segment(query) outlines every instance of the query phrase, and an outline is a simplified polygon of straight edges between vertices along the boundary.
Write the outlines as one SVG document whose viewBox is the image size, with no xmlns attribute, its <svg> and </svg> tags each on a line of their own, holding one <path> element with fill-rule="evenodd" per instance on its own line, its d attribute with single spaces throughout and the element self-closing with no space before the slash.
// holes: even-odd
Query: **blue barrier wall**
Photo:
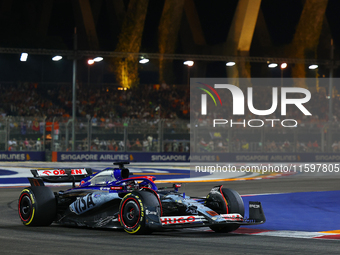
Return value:
<svg viewBox="0 0 340 255">
<path fill-rule="evenodd" d="M 340 162 L 340 154 L 334 153 L 214 153 L 210 154 L 191 154 L 191 161 L 206 162 L 213 162 L 217 161 L 222 162 L 283 162 Z"/>
<path fill-rule="evenodd" d="M 57 152 L 56 160 L 60 162 L 69 161 L 115 161 L 122 160 L 126 161 L 145 162 L 215 162 L 288 162 L 340 162 L 340 154 L 330 153 L 208 153 L 204 154 L 192 153 L 164 153 L 142 152 L 121 153 L 113 152 Z"/>
<path fill-rule="evenodd" d="M 45 161 L 45 152 L 41 152 L 23 151 L 14 151 L 10 152 L 0 152 L 0 161 L 41 161 Z"/>
<path fill-rule="evenodd" d="M 200 153 L 167 153 L 145 152 L 117 153 L 119 152 L 54 152 L 56 155 L 54 161 L 62 162 L 97 161 L 109 162 L 116 161 L 152 162 L 232 162 L 237 162 L 241 163 L 246 162 L 340 162 L 340 154 L 334 153 L 208 153 L 204 154 Z M 0 152 L 0 161 L 45 161 L 45 152 L 19 151 L 11 152 Z"/>
<path fill-rule="evenodd" d="M 71 161 L 111 161 L 109 162 L 116 161 L 124 161 L 147 162 L 189 162 L 190 153 L 156 153 L 144 152 L 124 153 L 102 152 L 57 152 L 57 161 L 61 162 L 66 161 L 70 162 Z"/>
</svg>

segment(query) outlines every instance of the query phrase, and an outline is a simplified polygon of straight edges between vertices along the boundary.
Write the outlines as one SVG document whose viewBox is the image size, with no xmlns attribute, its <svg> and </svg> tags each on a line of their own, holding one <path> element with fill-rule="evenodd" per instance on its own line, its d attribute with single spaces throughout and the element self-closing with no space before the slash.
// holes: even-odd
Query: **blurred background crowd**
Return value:
<svg viewBox="0 0 340 255">
<path fill-rule="evenodd" d="M 88 87 L 82 84 L 78 84 L 77 93 L 77 117 L 94 117 L 98 119 L 128 118 L 143 119 L 163 118 L 164 119 L 190 119 L 190 92 L 188 86 L 182 85 L 169 85 L 165 84 L 152 84 L 136 87 L 126 90 L 119 90 L 119 87 L 97 86 Z M 16 86 L 12 86 L 0 85 L 0 113 L 3 118 L 8 115 L 13 116 L 48 117 L 46 118 L 61 117 L 70 117 L 72 114 L 72 101 L 71 84 L 67 85 L 51 86 L 44 86 L 37 83 L 17 83 Z M 329 100 L 325 88 L 320 88 L 319 91 L 311 91 L 312 95 L 311 100 L 305 105 L 312 114 L 312 116 L 308 117 L 308 122 L 313 122 L 322 124 L 322 121 L 328 121 L 328 108 Z M 272 91 L 266 87 L 256 87 L 254 90 L 254 107 L 258 109 L 269 109 L 272 102 Z M 287 110 L 287 118 L 291 118 L 303 122 L 305 117 L 301 111 L 295 106 L 288 105 Z M 340 95 L 335 93 L 333 99 L 333 117 L 336 122 L 340 117 Z M 223 106 L 227 114 L 231 119 L 232 107 L 232 99 L 230 93 L 227 99 Z M 257 118 L 245 107 L 246 111 L 245 115 L 246 119 Z M 277 116 L 268 116 L 267 118 L 274 118 Z M 199 103 L 199 100 L 193 101 Z"/>
<path fill-rule="evenodd" d="M 190 92 L 187 85 L 168 85 L 164 83 L 146 85 L 126 90 L 117 87 L 99 86 L 93 86 L 89 89 L 86 85 L 78 84 L 77 91 L 77 119 L 76 130 L 78 134 L 76 150 L 81 151 L 98 151 L 102 150 L 121 151 L 152 151 L 175 152 L 188 152 L 192 150 L 203 152 L 320 152 L 326 143 L 322 144 L 320 132 L 328 120 L 328 104 L 329 100 L 325 89 L 314 90 L 310 101 L 306 107 L 310 110 L 313 115 L 308 117 L 308 123 L 303 114 L 295 107 L 288 106 L 286 118 L 296 119 L 299 123 L 299 127 L 304 128 L 298 136 L 292 133 L 286 134 L 277 127 L 277 131 L 272 134 L 268 133 L 265 138 L 250 129 L 230 135 L 222 132 L 216 137 L 210 133 L 199 134 L 195 145 L 190 143 Z M 47 134 L 44 148 L 56 150 L 70 150 L 71 144 L 71 138 L 66 136 L 64 130 L 51 147 L 50 143 L 53 120 L 65 126 L 72 113 L 72 100 L 71 85 L 43 86 L 37 83 L 18 83 L 14 86 L 0 85 L 0 129 L 10 115 L 13 120 L 9 124 L 11 134 L 8 140 L 8 150 L 41 150 L 43 146 L 43 122 L 46 122 L 46 128 Z M 266 109 L 270 108 L 272 100 L 271 90 L 266 87 L 255 87 L 254 92 L 254 106 L 258 109 Z M 334 92 L 333 105 L 333 125 L 338 125 L 337 121 L 340 116 L 340 97 Z M 336 136 L 329 143 L 333 152 L 340 152 L 340 145 Z M 227 115 L 232 113 L 232 100 L 229 94 L 230 98 L 223 106 Z M 162 124 L 162 144 L 158 139 L 160 120 L 164 120 Z M 129 135 L 124 140 L 123 129 L 128 126 Z M 262 118 L 253 115 L 248 111 L 244 118 Z M 91 128 L 91 138 L 88 137 L 89 124 Z M 193 105 L 200 100 L 191 100 Z M 275 118 L 281 116 L 270 116 L 267 118 Z"/>
</svg>

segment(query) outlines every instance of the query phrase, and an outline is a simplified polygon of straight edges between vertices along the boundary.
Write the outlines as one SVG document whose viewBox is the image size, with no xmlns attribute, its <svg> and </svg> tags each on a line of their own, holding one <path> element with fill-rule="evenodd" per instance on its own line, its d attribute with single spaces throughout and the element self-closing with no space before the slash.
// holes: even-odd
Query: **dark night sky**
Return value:
<svg viewBox="0 0 340 255">
<path fill-rule="evenodd" d="M 5 47 L 60 48 L 72 48 L 72 36 L 75 25 L 72 2 L 68 0 L 56 0 L 54 4 L 48 31 L 48 39 L 44 44 L 34 39 L 36 38 L 28 35 L 29 31 L 28 27 L 32 25 L 32 19 L 28 16 L 35 14 L 33 6 L 39 6 L 39 0 L 15 0 L 13 6 L 10 21 L 12 22 L 0 25 L 3 36 L 0 42 L 0 46 Z M 288 44 L 292 39 L 303 7 L 302 0 L 262 0 L 261 6 L 272 41 L 276 45 Z M 216 0 L 212 1 L 200 0 L 195 0 L 196 6 L 202 27 L 206 40 L 209 45 L 219 44 L 225 42 L 228 32 L 238 0 Z M 157 52 L 158 48 L 157 38 L 158 26 L 164 2 L 159 0 L 150 0 L 145 25 L 142 44 L 142 51 Z M 117 42 L 117 35 L 114 35 L 110 32 L 105 4 L 103 4 L 97 27 L 101 50 L 114 50 Z M 336 44 L 340 43 L 340 35 L 339 31 L 340 23 L 339 15 L 340 11 L 340 0 L 329 0 L 326 16 L 330 26 Z M 124 0 L 126 7 L 129 0 Z"/>
<path fill-rule="evenodd" d="M 68 0 L 55 0 L 52 12 L 46 41 L 41 41 L 37 36 L 32 34 L 30 27 L 34 27 L 36 20 L 34 15 L 39 11 L 41 0 L 13 0 L 13 4 L 12 11 L 9 17 L 0 17 L 0 32 L 2 35 L 0 42 L 0 47 L 35 48 L 66 49 L 72 49 L 73 45 L 73 30 L 76 23 L 74 18 L 72 1 Z M 303 0 L 262 0 L 261 7 L 273 45 L 278 46 L 288 45 L 291 41 L 295 32 L 303 6 Z M 215 45 L 225 42 L 228 34 L 228 32 L 238 0 L 215 0 L 211 1 L 201 0 L 195 0 L 196 7 L 200 20 L 205 38 L 209 45 Z M 158 27 L 164 3 L 164 1 L 156 0 L 149 0 L 148 12 L 146 18 L 141 48 L 141 52 L 158 52 Z M 110 51 L 115 49 L 117 41 L 117 34 L 111 33 L 112 30 L 108 24 L 108 13 L 104 3 L 103 4 L 97 26 L 97 30 L 100 46 L 100 50 Z M 326 15 L 336 46 L 335 58 L 340 59 L 336 49 L 340 47 L 340 21 L 339 17 L 340 9 L 340 0 L 329 0 Z M 225 75 L 225 65 L 222 63 L 211 63 L 207 70 L 211 72 L 211 76 L 218 75 L 220 69 Z M 52 71 L 49 75 L 48 67 L 43 71 L 48 73 L 45 76 L 44 81 L 48 76 L 52 80 L 60 76 Z M 253 56 L 260 56 L 267 53 L 265 48 L 261 54 L 255 50 L 251 50 L 250 54 Z M 39 77 L 42 69 L 40 65 L 35 67 L 34 73 Z M 329 46 L 325 44 L 326 55 L 318 56 L 323 59 L 327 59 L 329 55 L 327 48 Z M 177 53 L 185 53 L 180 42 L 178 44 Z M 79 46 L 80 49 L 88 49 L 80 39 Z M 14 76 L 7 76 L 6 80 L 12 80 Z M 125 7 L 127 7 L 129 0 L 124 0 Z M 33 56 L 29 61 L 34 61 Z M 13 61 L 17 61 L 17 55 Z M 22 67 L 10 67 L 16 69 Z M 152 81 L 158 81 L 154 77 Z M 0 76 L 0 80 L 5 79 Z M 183 72 L 182 77 L 186 76 Z M 37 63 L 42 60 L 36 60 Z"/>
</svg>

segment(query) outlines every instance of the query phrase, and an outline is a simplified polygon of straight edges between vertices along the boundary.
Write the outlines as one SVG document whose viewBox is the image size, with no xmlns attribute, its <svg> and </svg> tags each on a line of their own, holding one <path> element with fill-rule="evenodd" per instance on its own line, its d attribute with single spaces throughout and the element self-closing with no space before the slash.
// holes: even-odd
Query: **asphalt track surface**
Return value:
<svg viewBox="0 0 340 255">
<path fill-rule="evenodd" d="M 55 225 L 48 227 L 26 227 L 20 222 L 17 212 L 17 201 L 21 188 L 0 188 L 0 254 L 103 254 L 107 253 L 114 254 L 199 254 L 339 254 L 340 242 L 336 240 L 305 239 L 297 238 L 234 234 L 225 234 L 189 229 L 154 233 L 148 236 L 136 236 L 130 235 L 120 230 L 100 230 L 85 228 L 72 228 Z M 218 184 L 222 184 L 226 187 L 233 188 L 241 194 L 277 193 L 340 190 L 340 175 L 314 174 L 300 174 L 292 176 L 270 179 L 216 183 L 186 183 L 181 190 L 188 195 L 205 196 L 212 187 Z M 158 184 L 162 187 L 167 184 Z M 57 190 L 62 188 L 52 188 Z"/>
</svg>

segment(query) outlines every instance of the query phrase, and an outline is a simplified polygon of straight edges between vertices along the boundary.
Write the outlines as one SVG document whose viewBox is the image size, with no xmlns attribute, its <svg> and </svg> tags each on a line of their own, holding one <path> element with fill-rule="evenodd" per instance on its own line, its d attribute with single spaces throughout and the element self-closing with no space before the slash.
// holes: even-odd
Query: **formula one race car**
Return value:
<svg viewBox="0 0 340 255">
<path fill-rule="evenodd" d="M 20 218 L 25 226 L 47 226 L 54 222 L 60 224 L 72 226 L 84 226 L 96 228 L 122 228 L 130 234 L 145 234 L 164 229 L 195 227 L 202 227 L 206 226 L 217 232 L 229 232 L 238 229 L 240 225 L 250 225 L 261 224 L 265 222 L 265 217 L 260 202 L 249 202 L 249 218 L 244 218 L 244 206 L 242 198 L 236 191 L 218 186 L 213 188 L 205 198 L 194 198 L 178 192 L 179 184 L 174 184 L 171 190 L 159 188 L 154 184 L 155 176 L 135 176 L 131 177 L 128 169 L 123 166 L 129 162 L 117 162 L 118 168 L 107 168 L 93 175 L 92 170 L 87 168 L 75 169 L 30 170 L 35 178 L 28 178 L 31 186 L 23 189 L 19 197 L 18 209 Z M 45 186 L 43 182 L 73 182 L 73 188 L 65 191 L 53 192 L 50 188 Z M 75 182 L 81 182 L 76 188 Z"/>
</svg>

